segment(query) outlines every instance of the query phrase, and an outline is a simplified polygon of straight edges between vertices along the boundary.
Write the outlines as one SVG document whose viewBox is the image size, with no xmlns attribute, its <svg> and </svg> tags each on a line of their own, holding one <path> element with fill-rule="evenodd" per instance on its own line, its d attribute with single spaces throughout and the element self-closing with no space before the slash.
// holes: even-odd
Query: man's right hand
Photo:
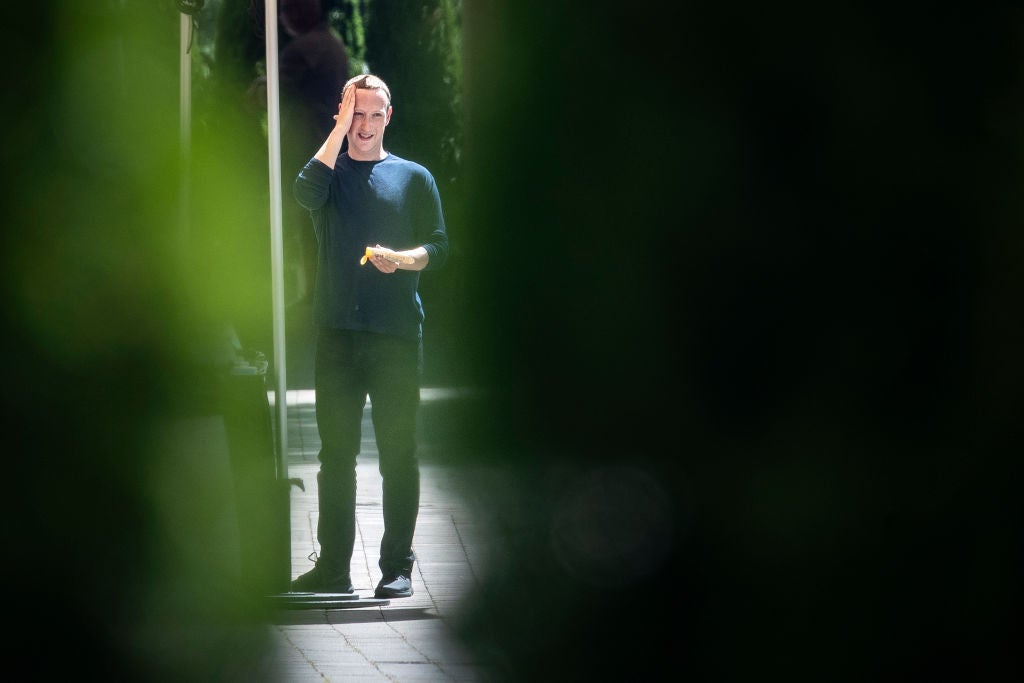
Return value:
<svg viewBox="0 0 1024 683">
<path fill-rule="evenodd" d="M 355 87 L 351 85 L 343 91 L 341 100 L 338 106 L 338 114 L 334 115 L 335 126 L 329 134 L 327 138 L 314 156 L 318 160 L 330 168 L 333 168 L 342 148 L 346 137 L 351 127 L 354 116 L 355 102 Z"/>
<path fill-rule="evenodd" d="M 354 85 L 350 85 L 344 91 L 338 107 L 338 114 L 334 116 L 336 122 L 335 127 L 343 136 L 347 134 L 351 126 L 354 114 L 355 102 L 355 93 L 356 89 Z"/>
</svg>

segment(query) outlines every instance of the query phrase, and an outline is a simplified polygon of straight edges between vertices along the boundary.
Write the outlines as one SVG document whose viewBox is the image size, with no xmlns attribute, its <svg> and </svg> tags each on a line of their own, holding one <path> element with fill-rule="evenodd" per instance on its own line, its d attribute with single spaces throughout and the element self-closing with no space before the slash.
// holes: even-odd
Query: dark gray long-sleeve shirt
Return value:
<svg viewBox="0 0 1024 683">
<path fill-rule="evenodd" d="M 433 177 L 423 166 L 390 154 L 381 161 L 356 161 L 343 152 L 332 169 L 315 158 L 310 160 L 295 179 L 294 191 L 297 201 L 310 212 L 318 245 L 318 263 L 314 301 L 314 322 L 322 327 L 376 332 L 414 339 L 421 334 L 424 311 L 418 291 L 419 272 L 402 270 L 389 274 L 382 273 L 371 265 L 359 265 L 367 246 L 379 245 L 398 251 L 423 246 L 429 255 L 428 270 L 435 270 L 443 266 L 448 257 L 449 245 L 439 193 Z"/>
</svg>

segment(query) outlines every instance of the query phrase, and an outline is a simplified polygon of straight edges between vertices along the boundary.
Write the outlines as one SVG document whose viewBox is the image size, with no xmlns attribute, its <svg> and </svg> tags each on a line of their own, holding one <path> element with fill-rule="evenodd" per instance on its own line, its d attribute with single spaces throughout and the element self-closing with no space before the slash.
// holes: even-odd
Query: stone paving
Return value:
<svg viewBox="0 0 1024 683">
<path fill-rule="evenodd" d="M 332 609 L 284 609 L 277 613 L 273 627 L 279 681 L 485 681 L 482 669 L 455 636 L 451 623 L 468 588 L 475 585 L 485 562 L 484 531 L 466 503 L 469 485 L 458 469 L 428 462 L 421 466 L 421 508 L 413 546 L 417 559 L 413 574 L 414 596 L 392 600 L 385 606 Z M 291 487 L 291 576 L 298 576 L 313 565 L 308 556 L 317 549 L 315 534 L 317 516 L 316 457 L 318 449 L 312 392 L 300 391 L 289 394 L 289 477 L 301 479 L 305 488 Z M 370 597 L 381 574 L 376 564 L 382 531 L 380 478 L 368 407 L 364 424 L 363 447 L 357 466 L 357 534 L 352 566 L 353 585 L 361 597 Z M 428 388 L 424 390 L 424 401 L 437 398 Z"/>
</svg>

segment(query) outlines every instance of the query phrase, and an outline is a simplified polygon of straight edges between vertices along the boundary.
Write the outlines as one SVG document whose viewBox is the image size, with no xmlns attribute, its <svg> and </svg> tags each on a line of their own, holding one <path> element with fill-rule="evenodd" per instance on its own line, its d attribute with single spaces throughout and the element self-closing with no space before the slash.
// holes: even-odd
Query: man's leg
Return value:
<svg viewBox="0 0 1024 683">
<path fill-rule="evenodd" d="M 418 515 L 420 488 L 419 468 L 416 453 L 416 425 L 420 394 L 420 342 L 381 336 L 375 340 L 374 366 L 376 370 L 370 382 L 372 416 L 379 454 L 379 468 L 382 478 L 384 532 L 381 544 L 379 564 L 383 577 L 375 593 L 378 597 L 406 597 L 412 594 L 411 573 L 414 560 L 412 542 Z"/>
<path fill-rule="evenodd" d="M 293 583 L 293 590 L 311 590 L 315 592 L 351 592 L 350 567 L 355 535 L 356 463 L 361 437 L 361 421 L 366 398 L 366 391 L 358 361 L 358 350 L 350 332 L 322 330 L 318 335 L 315 368 L 316 416 L 321 445 L 319 456 L 318 489 L 319 516 L 316 535 L 320 546 L 316 567 Z"/>
</svg>

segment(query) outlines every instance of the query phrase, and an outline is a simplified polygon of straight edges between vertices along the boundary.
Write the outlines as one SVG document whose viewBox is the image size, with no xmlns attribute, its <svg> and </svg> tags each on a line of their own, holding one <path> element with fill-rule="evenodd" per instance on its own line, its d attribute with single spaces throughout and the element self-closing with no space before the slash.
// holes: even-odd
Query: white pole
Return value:
<svg viewBox="0 0 1024 683">
<path fill-rule="evenodd" d="M 179 96 L 181 165 L 180 174 L 180 222 L 182 255 L 186 254 L 190 230 L 189 210 L 190 206 L 190 154 L 191 132 L 191 57 L 189 52 L 192 24 L 192 17 L 181 12 L 180 17 L 180 58 L 179 62 L 180 80 Z"/>
<path fill-rule="evenodd" d="M 277 0 L 265 0 L 265 41 L 267 85 L 268 139 L 271 248 L 274 360 L 277 377 L 275 406 L 277 410 L 279 443 L 278 464 L 279 481 L 288 481 L 287 471 L 288 446 L 287 431 L 287 401 L 283 269 L 283 245 L 281 185 L 280 132 Z"/>
</svg>

